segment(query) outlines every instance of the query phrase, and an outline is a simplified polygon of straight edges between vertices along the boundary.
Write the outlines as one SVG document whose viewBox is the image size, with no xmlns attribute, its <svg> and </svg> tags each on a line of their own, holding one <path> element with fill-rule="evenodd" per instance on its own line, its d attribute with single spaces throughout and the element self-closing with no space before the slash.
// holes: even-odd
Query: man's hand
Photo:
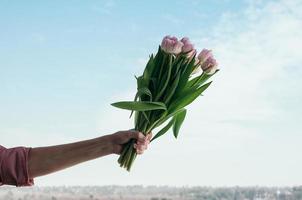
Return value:
<svg viewBox="0 0 302 200">
<path fill-rule="evenodd" d="M 146 136 L 142 133 L 138 131 L 132 130 L 128 130 L 126 131 L 119 131 L 111 135 L 110 135 L 113 146 L 113 153 L 117 154 L 121 154 L 122 148 L 123 150 L 123 145 L 132 139 L 136 139 L 136 144 L 134 144 L 134 148 L 136 149 L 137 154 L 141 154 L 148 148 L 148 144 L 149 144 L 152 137 L 152 133 L 148 133 Z"/>
</svg>

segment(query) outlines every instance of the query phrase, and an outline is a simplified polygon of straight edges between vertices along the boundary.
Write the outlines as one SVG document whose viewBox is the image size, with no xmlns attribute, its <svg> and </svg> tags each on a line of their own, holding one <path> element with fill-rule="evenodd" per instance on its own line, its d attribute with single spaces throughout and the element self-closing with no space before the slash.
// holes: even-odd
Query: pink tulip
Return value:
<svg viewBox="0 0 302 200">
<path fill-rule="evenodd" d="M 192 51 L 194 48 L 194 46 L 190 41 L 188 37 L 185 37 L 181 39 L 181 41 L 184 45 L 182 47 L 182 52 L 185 53 Z"/>
<path fill-rule="evenodd" d="M 167 53 L 175 54 L 179 54 L 182 50 L 182 48 L 184 44 L 175 37 L 174 36 L 172 37 L 168 35 L 169 36 L 165 36 L 162 41 L 161 46 L 162 50 L 166 52 Z"/>
<path fill-rule="evenodd" d="M 203 63 L 209 58 L 214 56 L 213 55 L 211 51 L 212 50 L 204 49 L 199 53 L 198 58 L 202 64 Z"/>
<path fill-rule="evenodd" d="M 216 60 L 212 57 L 214 56 L 212 56 L 207 59 L 206 60 L 206 61 L 201 64 L 201 67 L 202 69 L 205 73 L 210 75 L 216 72 L 218 64 Z"/>
</svg>

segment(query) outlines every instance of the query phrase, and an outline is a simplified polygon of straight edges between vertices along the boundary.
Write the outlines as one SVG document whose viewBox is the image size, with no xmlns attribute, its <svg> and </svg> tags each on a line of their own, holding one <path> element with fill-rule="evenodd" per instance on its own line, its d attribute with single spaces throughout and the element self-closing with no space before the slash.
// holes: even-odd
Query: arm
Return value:
<svg viewBox="0 0 302 200">
<path fill-rule="evenodd" d="M 67 144 L 46 147 L 42 147 L 32 148 L 29 154 L 28 165 L 28 169 L 29 177 L 33 178 L 55 172 L 75 165 L 86 161 L 94 159 L 111 154 L 120 154 L 122 149 L 123 144 L 124 144 L 133 138 L 137 140 L 137 145 L 135 145 L 138 154 L 142 154 L 145 149 L 147 149 L 151 136 L 149 133 L 146 137 L 141 133 L 136 131 L 128 130 L 130 131 L 121 131 L 113 134 L 100 137 L 88 140 Z"/>
</svg>

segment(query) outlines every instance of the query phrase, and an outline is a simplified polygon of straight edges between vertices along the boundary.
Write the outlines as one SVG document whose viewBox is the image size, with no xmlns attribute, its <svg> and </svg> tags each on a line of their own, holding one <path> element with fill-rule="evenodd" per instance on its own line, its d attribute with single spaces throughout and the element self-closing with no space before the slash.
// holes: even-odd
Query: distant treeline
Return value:
<svg viewBox="0 0 302 200">
<path fill-rule="evenodd" d="M 302 186 L 292 187 L 181 187 L 159 186 L 142 186 L 138 185 L 134 186 L 119 186 L 114 185 L 110 186 L 73 186 L 65 187 L 67 186 L 55 187 L 30 187 L 20 188 L 4 186 L 0 187 L 0 200 L 58 200 L 62 199 L 66 200 L 70 199 L 77 200 L 103 200 L 107 199 L 114 200 L 188 200 L 302 200 Z"/>
</svg>

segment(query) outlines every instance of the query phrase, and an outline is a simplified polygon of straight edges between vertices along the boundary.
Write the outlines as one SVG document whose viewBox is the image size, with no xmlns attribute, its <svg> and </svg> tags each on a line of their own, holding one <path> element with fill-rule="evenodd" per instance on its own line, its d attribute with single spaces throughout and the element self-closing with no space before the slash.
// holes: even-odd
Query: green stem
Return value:
<svg viewBox="0 0 302 200">
<path fill-rule="evenodd" d="M 126 154 L 129 149 L 130 146 L 128 142 L 127 144 L 124 145 L 122 152 L 118 160 L 118 163 L 122 164 Z"/>
<path fill-rule="evenodd" d="M 135 159 L 137 154 L 135 153 L 137 152 L 133 151 L 131 152 L 131 156 L 128 163 L 127 164 L 127 171 L 130 171 L 132 165 Z"/>
<path fill-rule="evenodd" d="M 134 148 L 135 139 L 132 139 L 126 144 L 125 145 L 120 156 L 118 160 L 118 163 L 120 163 L 120 166 L 127 169 L 129 172 L 137 156 L 136 150 Z M 140 112 L 138 118 L 139 116 L 138 122 L 140 122 L 135 125 L 136 129 L 136 130 L 140 131 L 145 134 L 149 133 L 151 131 L 158 121 L 152 122 L 153 120 L 148 123 L 144 117 Z M 150 114 L 151 116 L 151 111 Z M 161 119 L 163 116 L 160 118 Z"/>
<path fill-rule="evenodd" d="M 126 154 L 123 161 L 122 166 L 124 168 L 126 168 L 130 155 L 129 151 L 130 153 L 130 149 L 129 149 Z"/>
<path fill-rule="evenodd" d="M 127 151 L 123 161 L 123 165 L 121 166 L 126 167 L 127 167 L 129 160 L 131 156 L 133 147 L 132 146 L 132 142 L 133 141 L 129 142 L 129 149 Z"/>
</svg>

